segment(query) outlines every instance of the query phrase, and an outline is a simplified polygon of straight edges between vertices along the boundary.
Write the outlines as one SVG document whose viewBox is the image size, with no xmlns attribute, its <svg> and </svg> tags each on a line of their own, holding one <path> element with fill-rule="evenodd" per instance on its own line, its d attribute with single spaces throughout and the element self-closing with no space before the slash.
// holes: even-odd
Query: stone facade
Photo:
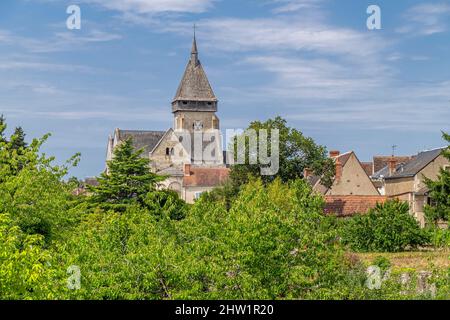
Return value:
<svg viewBox="0 0 450 320">
<path fill-rule="evenodd" d="M 375 177 L 382 182 L 386 196 L 390 198 L 396 198 L 409 203 L 410 212 L 419 222 L 421 226 L 425 226 L 425 219 L 424 208 L 430 201 L 427 187 L 424 182 L 426 177 L 432 180 L 436 180 L 439 174 L 441 168 L 444 168 L 450 165 L 449 161 L 441 154 L 442 148 L 433 150 L 422 152 L 413 158 L 409 162 L 399 165 L 394 165 L 395 168 L 384 176 L 379 176 Z M 386 172 L 390 171 L 385 169 Z"/>
<path fill-rule="evenodd" d="M 132 137 L 134 146 L 138 149 L 144 148 L 143 156 L 148 157 L 152 171 L 169 177 L 161 185 L 161 187 L 176 191 L 184 201 L 191 203 L 203 192 L 212 190 L 216 186 L 224 182 L 228 176 L 228 170 L 225 165 L 220 132 L 220 121 L 216 114 L 218 107 L 218 100 L 215 96 L 198 56 L 197 44 L 194 36 L 190 58 L 183 76 L 172 103 L 173 127 L 165 131 L 137 131 L 116 129 L 114 135 L 110 137 L 108 142 L 107 161 L 112 160 L 114 148 L 122 141 Z M 186 176 L 186 165 L 190 170 Z M 190 181 L 195 181 L 194 185 Z M 197 173 L 200 177 L 196 177 Z"/>
</svg>

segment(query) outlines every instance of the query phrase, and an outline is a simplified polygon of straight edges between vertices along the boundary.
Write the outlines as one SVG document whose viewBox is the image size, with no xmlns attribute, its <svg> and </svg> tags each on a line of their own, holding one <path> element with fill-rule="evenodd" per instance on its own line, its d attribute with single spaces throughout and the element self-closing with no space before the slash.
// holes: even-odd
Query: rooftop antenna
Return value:
<svg viewBox="0 0 450 320">
<path fill-rule="evenodd" d="M 392 148 L 392 157 L 394 157 L 395 156 L 395 152 L 398 147 L 397 145 L 393 145 Z"/>
</svg>

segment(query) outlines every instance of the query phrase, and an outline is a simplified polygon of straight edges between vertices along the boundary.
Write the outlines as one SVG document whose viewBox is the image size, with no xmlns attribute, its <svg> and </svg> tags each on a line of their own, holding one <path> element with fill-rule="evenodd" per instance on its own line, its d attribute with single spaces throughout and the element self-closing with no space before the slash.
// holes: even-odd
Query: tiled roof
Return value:
<svg viewBox="0 0 450 320">
<path fill-rule="evenodd" d="M 339 158 L 340 162 L 343 165 L 341 166 L 345 166 L 345 165 L 350 158 L 353 153 L 355 153 L 352 151 L 348 151 L 350 152 L 347 152 L 336 157 L 331 158 L 335 160 L 338 158 Z"/>
<path fill-rule="evenodd" d="M 370 209 L 375 207 L 377 203 L 384 203 L 388 198 L 384 196 L 361 196 L 351 195 L 349 196 L 325 196 L 325 200 L 326 202 L 324 210 L 324 214 L 333 214 L 339 217 L 343 217 L 352 216 L 356 214 L 363 214 L 367 213 Z"/>
<path fill-rule="evenodd" d="M 389 176 L 390 174 L 389 166 L 385 166 L 385 167 L 378 171 L 374 173 L 371 177 L 373 179 L 379 179 L 384 178 Z M 403 162 L 401 163 L 396 164 L 396 169 L 394 170 L 401 170 L 401 168 L 405 166 L 406 163 Z"/>
<path fill-rule="evenodd" d="M 373 173 L 375 173 L 379 171 L 388 165 L 389 161 L 393 158 L 395 159 L 397 163 L 405 163 L 411 160 L 413 158 L 409 156 L 394 156 L 396 157 L 388 156 L 374 156 L 373 159 Z"/>
<path fill-rule="evenodd" d="M 367 174 L 370 177 L 373 173 L 373 162 L 361 162 L 361 164 L 364 170 Z"/>
<path fill-rule="evenodd" d="M 416 157 L 402 166 L 400 166 L 392 176 L 385 178 L 388 179 L 393 179 L 407 177 L 412 177 L 417 174 L 430 163 L 436 159 L 442 152 L 445 149 L 443 148 L 436 149 L 419 153 Z"/>
<path fill-rule="evenodd" d="M 166 131 L 152 131 L 126 130 L 122 130 L 118 129 L 118 137 L 119 141 L 124 141 L 128 139 L 128 138 L 132 138 L 134 148 L 139 149 L 144 148 L 143 157 L 148 157 L 149 154 L 162 138 Z"/>
<path fill-rule="evenodd" d="M 321 184 L 321 176 L 312 175 L 308 177 L 307 176 L 306 180 L 315 190 L 319 190 L 320 189 L 325 193 L 330 189 L 325 187 Z M 344 167 L 351 156 L 351 155 L 355 153 L 353 151 L 349 151 L 338 156 L 331 157 L 331 158 L 335 163 L 338 158 L 343 168 Z"/>
<path fill-rule="evenodd" d="M 183 179 L 183 185 L 189 187 L 213 187 L 218 186 L 225 182 L 228 178 L 230 170 L 227 168 L 202 168 L 190 167 L 190 175 L 188 176 L 185 175 Z"/>
</svg>

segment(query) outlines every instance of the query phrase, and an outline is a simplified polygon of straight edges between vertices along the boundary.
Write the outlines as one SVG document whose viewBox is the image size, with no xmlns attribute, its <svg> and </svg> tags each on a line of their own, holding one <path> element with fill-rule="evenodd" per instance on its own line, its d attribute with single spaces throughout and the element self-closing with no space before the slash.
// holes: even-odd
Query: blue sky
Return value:
<svg viewBox="0 0 450 320">
<path fill-rule="evenodd" d="M 196 22 L 200 57 L 217 97 L 222 128 L 244 128 L 251 120 L 262 120 L 279 115 L 287 119 L 289 123 L 328 148 L 344 151 L 354 150 L 363 162 L 378 154 L 390 154 L 392 145 L 398 145 L 397 154 L 413 154 L 421 150 L 442 146 L 440 131 L 450 129 L 450 1 L 376 0 L 91 0 L 74 1 L 39 0 L 1 0 L 0 5 L 0 112 L 7 117 L 10 128 L 21 124 L 30 138 L 51 132 L 52 136 L 45 147 L 45 152 L 63 160 L 78 152 L 82 152 L 82 162 L 71 173 L 81 178 L 98 174 L 104 167 L 107 138 L 114 128 L 164 130 L 173 125 L 170 104 L 187 62 L 192 39 L 192 25 Z M 366 26 L 367 7 L 373 3 L 381 7 L 383 29 L 369 31 Z M 66 25 L 66 8 L 72 4 L 80 5 L 82 15 L 81 30 L 67 30 Z"/>
</svg>

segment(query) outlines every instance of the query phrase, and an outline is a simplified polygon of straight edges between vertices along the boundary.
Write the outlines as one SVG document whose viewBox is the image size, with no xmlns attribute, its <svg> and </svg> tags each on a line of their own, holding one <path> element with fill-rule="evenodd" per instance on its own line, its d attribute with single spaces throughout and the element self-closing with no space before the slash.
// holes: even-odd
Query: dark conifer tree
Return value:
<svg viewBox="0 0 450 320">
<path fill-rule="evenodd" d="M 144 150 L 135 151 L 133 147 L 132 140 L 128 139 L 119 145 L 114 151 L 113 159 L 107 163 L 108 170 L 98 178 L 98 186 L 88 186 L 88 190 L 92 193 L 91 201 L 111 208 L 120 209 L 125 205 L 137 202 L 144 205 L 144 198 L 148 192 L 156 189 L 156 184 L 166 178 L 159 176 L 150 171 L 149 160 L 140 156 Z"/>
</svg>

